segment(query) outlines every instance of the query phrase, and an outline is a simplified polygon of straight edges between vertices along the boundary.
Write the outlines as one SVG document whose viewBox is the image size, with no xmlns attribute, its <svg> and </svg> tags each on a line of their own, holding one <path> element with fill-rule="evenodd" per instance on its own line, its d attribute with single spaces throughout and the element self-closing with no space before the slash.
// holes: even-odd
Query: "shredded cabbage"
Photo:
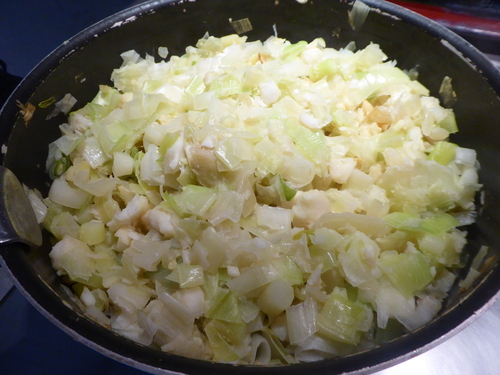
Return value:
<svg viewBox="0 0 500 375">
<path fill-rule="evenodd" d="M 73 283 L 88 316 L 132 340 L 179 355 L 222 362 L 267 365 L 317 360 L 349 354 L 376 344 L 379 336 L 389 338 L 391 333 L 415 329 L 433 319 L 454 280 L 453 269 L 460 266 L 460 253 L 466 242 L 465 232 L 457 228 L 473 219 L 475 194 L 479 189 L 475 152 L 447 141 L 449 134 L 458 131 L 452 109 L 443 108 L 427 89 L 395 66 L 375 43 L 355 52 L 352 43 L 344 49 L 327 48 L 323 39 L 293 43 L 274 36 L 265 41 L 247 41 L 246 37 L 230 35 L 219 38 L 206 36 L 180 56 L 157 62 L 149 55 L 143 58 L 133 51 L 123 53 L 123 65 L 112 73 L 114 87 L 102 86 L 93 101 L 71 113 L 59 139 L 51 144 L 47 166 L 54 180 L 45 202 L 44 225 L 58 240 L 50 254 L 56 271 Z M 163 59 L 169 51 L 162 47 Z"/>
</svg>

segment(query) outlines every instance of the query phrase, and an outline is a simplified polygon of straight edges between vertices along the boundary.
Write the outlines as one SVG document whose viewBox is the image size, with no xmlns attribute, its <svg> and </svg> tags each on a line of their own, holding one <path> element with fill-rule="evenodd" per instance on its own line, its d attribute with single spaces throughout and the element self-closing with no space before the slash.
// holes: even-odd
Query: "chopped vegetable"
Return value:
<svg viewBox="0 0 500 375">
<path fill-rule="evenodd" d="M 36 107 L 32 104 L 28 102 L 26 105 L 22 104 L 19 100 L 16 100 L 17 105 L 20 109 L 20 113 L 23 117 L 23 119 L 25 123 L 25 125 L 27 125 L 33 116 L 34 113 L 36 109 Z"/>
<path fill-rule="evenodd" d="M 68 93 L 60 100 L 56 102 L 55 103 L 55 107 L 53 111 L 48 115 L 46 119 L 48 120 L 56 116 L 60 113 L 67 115 L 76 102 L 77 100 L 72 95 Z"/>
<path fill-rule="evenodd" d="M 353 43 L 340 50 L 326 47 L 324 39 L 292 42 L 274 36 L 265 41 L 247 41 L 246 37 L 230 35 L 220 38 L 206 36 L 180 56 L 165 60 L 169 49 L 158 48 L 159 62 L 131 51 L 123 53 L 123 64 L 112 73 L 114 87 L 102 86 L 92 101 L 69 115 L 68 123 L 61 125 L 62 136 L 50 145 L 46 167 L 53 181 L 40 217 L 57 242 L 49 255 L 57 272 L 72 282 L 87 315 L 132 340 L 179 355 L 221 362 L 266 365 L 295 363 L 349 354 L 379 343 L 381 330 L 388 337 L 392 326 L 413 330 L 432 320 L 452 285 L 466 236 L 459 228 L 474 218 L 474 193 L 479 190 L 475 152 L 450 142 L 447 137 L 458 130 L 453 111 L 442 107 L 426 88 L 403 72 L 374 43 L 356 52 Z M 368 9 L 358 0 L 351 16 L 354 28 L 360 28 Z"/>
<path fill-rule="evenodd" d="M 349 22 L 353 30 L 357 31 L 360 30 L 365 21 L 366 18 L 369 13 L 370 7 L 361 1 L 359 0 L 355 0 L 352 10 L 348 12 L 348 16 Z"/>
<path fill-rule="evenodd" d="M 247 18 L 246 18 L 234 21 L 230 21 L 231 26 L 232 26 L 238 35 L 242 34 L 253 29 L 253 27 L 249 19 Z"/>
<path fill-rule="evenodd" d="M 41 108 L 46 108 L 55 103 L 55 98 L 53 97 L 51 97 L 38 103 L 38 107 Z"/>
</svg>

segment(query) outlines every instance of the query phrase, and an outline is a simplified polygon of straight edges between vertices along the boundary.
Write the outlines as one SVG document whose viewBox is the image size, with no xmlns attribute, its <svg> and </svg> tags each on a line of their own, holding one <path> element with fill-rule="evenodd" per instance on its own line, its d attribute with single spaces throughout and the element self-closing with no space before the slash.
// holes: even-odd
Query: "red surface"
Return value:
<svg viewBox="0 0 500 375">
<path fill-rule="evenodd" d="M 404 7 L 440 23 L 447 27 L 454 29 L 460 28 L 478 32 L 494 37 L 500 38 L 500 21 L 494 19 L 482 17 L 478 17 L 461 13 L 457 13 L 443 7 L 435 6 L 426 4 L 422 4 L 410 1 L 396 0 L 387 0 L 390 2 Z"/>
</svg>

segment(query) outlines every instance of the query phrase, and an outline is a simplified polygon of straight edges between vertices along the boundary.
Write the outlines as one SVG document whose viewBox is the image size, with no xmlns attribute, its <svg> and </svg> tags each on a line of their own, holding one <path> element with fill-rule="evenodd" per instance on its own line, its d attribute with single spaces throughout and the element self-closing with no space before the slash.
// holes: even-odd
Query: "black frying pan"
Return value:
<svg viewBox="0 0 500 375">
<path fill-rule="evenodd" d="M 279 36 L 295 41 L 323 37 L 329 46 L 339 48 L 354 40 L 360 49 L 372 41 L 379 44 L 390 59 L 396 59 L 402 69 L 418 68 L 420 80 L 436 97 L 444 75 L 451 76 L 458 98 L 454 108 L 461 131 L 451 139 L 462 146 L 476 149 L 481 166 L 480 179 L 484 186 L 477 223 L 470 227 L 464 261 L 466 265 L 459 276 L 464 279 L 471 259 L 481 245 L 488 245 L 490 261 L 483 269 L 480 277 L 470 289 L 462 292 L 456 285 L 439 316 L 421 329 L 367 351 L 346 357 L 312 363 L 269 368 L 215 364 L 167 354 L 139 345 L 107 330 L 85 317 L 69 297 L 51 266 L 48 255 L 50 248 L 48 235 L 44 233 L 44 245 L 32 249 L 18 243 L 0 247 L 0 259 L 21 291 L 40 312 L 74 338 L 114 359 L 152 373 L 229 374 L 318 374 L 365 373 L 378 370 L 414 356 L 442 341 L 463 327 L 491 304 L 500 287 L 500 213 L 498 209 L 500 197 L 500 180 L 497 166 L 500 162 L 500 74 L 486 58 L 467 42 L 439 25 L 414 13 L 380 0 L 364 0 L 373 8 L 360 31 L 353 31 L 348 22 L 347 13 L 353 5 L 341 0 L 316 0 L 301 4 L 294 0 L 220 0 L 174 1 L 165 0 L 149 2 L 123 11 L 88 28 L 57 49 L 37 66 L 20 84 L 0 112 L 1 144 L 7 144 L 7 153 L 0 156 L 3 165 L 12 170 L 23 183 L 46 194 L 50 181 L 45 171 L 48 144 L 60 136 L 58 125 L 65 121 L 61 115 L 46 121 L 49 110 L 38 108 L 27 126 L 20 115 L 16 102 L 36 104 L 53 96 L 58 100 L 69 92 L 79 100 L 75 109 L 93 99 L 99 84 L 108 84 L 111 71 L 121 65 L 121 52 L 134 49 L 144 56 L 147 52 L 155 57 L 158 46 L 168 47 L 171 54 L 182 54 L 186 46 L 193 44 L 208 31 L 211 35 L 220 36 L 235 32 L 229 21 L 250 18 L 254 30 L 246 33 L 250 39 L 266 39 L 272 34 L 274 24 Z"/>
</svg>

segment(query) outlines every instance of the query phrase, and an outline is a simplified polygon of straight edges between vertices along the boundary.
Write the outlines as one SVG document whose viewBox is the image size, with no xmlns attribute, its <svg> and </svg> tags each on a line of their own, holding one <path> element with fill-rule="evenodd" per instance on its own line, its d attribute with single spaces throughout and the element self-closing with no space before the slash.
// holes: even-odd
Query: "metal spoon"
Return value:
<svg viewBox="0 0 500 375">
<path fill-rule="evenodd" d="M 22 185 L 12 171 L 0 165 L 0 245 L 8 244 L 18 242 L 24 243 L 30 246 L 40 246 L 42 243 L 42 234 L 33 209 Z"/>
</svg>

